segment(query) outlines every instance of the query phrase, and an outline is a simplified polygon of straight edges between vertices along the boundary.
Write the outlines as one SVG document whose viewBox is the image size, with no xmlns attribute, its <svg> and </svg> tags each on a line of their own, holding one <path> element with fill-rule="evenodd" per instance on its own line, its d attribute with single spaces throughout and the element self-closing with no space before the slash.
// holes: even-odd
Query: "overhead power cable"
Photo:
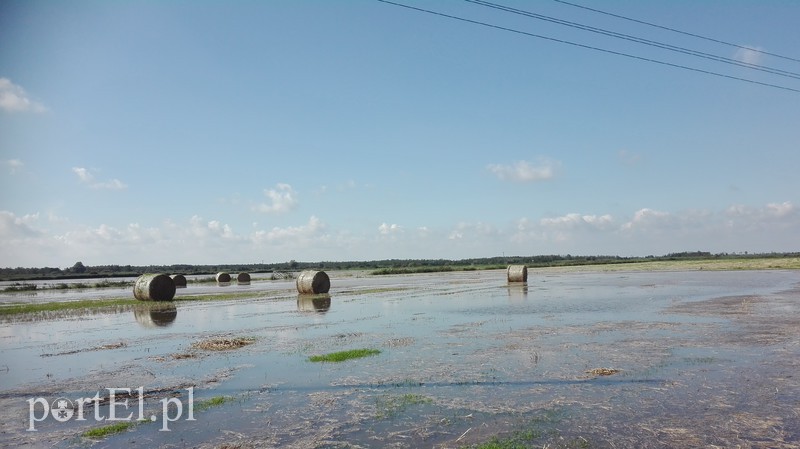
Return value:
<svg viewBox="0 0 800 449">
<path fill-rule="evenodd" d="M 742 61 L 660 42 L 590 26 L 564 20 L 527 11 L 501 5 L 482 0 L 464 0 L 464 1 L 486 7 L 549 22 L 621 39 L 642 44 L 715 61 L 761 71 L 772 74 L 791 78 L 800 79 L 800 73 L 792 72 Z"/>
<path fill-rule="evenodd" d="M 439 12 L 386 0 L 376 0 L 376 1 L 387 4 L 468 23 L 479 25 L 513 33 L 565 44 L 629 58 L 706 74 L 773 88 L 800 93 L 800 89 L 768 83 L 721 73 L 673 63 L 602 48 L 551 37 L 528 32 L 474 20 Z"/>
<path fill-rule="evenodd" d="M 755 48 L 745 46 L 729 42 L 724 41 L 709 37 L 672 28 L 620 15 L 561 0 L 553 0 L 553 1 L 567 5 L 583 9 L 621 19 L 661 29 L 689 36 L 741 49 L 755 52 L 783 59 L 800 62 L 800 59 L 769 52 Z"/>
</svg>

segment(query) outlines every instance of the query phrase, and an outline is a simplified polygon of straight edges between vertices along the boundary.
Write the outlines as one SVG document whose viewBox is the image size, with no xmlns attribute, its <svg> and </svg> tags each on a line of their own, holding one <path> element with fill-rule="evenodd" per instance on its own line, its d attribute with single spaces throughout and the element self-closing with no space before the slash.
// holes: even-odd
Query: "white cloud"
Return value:
<svg viewBox="0 0 800 449">
<path fill-rule="evenodd" d="M 252 234 L 252 240 L 256 243 L 274 243 L 282 245 L 295 245 L 305 246 L 314 242 L 316 238 L 324 237 L 320 234 L 325 230 L 326 226 L 320 219 L 315 216 L 311 216 L 305 225 L 285 227 L 275 227 L 270 230 L 261 230 L 257 231 Z"/>
<path fill-rule="evenodd" d="M 72 169 L 75 174 L 79 177 L 80 181 L 84 183 L 88 183 L 92 182 L 93 178 L 92 174 L 90 173 L 88 169 L 80 167 L 73 167 Z"/>
<path fill-rule="evenodd" d="M 378 228 L 379 233 L 383 235 L 397 234 L 403 231 L 402 227 L 396 224 L 392 224 L 390 225 L 384 222 Z"/>
<path fill-rule="evenodd" d="M 39 113 L 44 112 L 48 109 L 40 104 L 30 99 L 23 88 L 13 83 L 7 78 L 0 78 L 0 108 L 8 112 L 32 112 Z"/>
<path fill-rule="evenodd" d="M 73 167 L 72 170 L 79 178 L 80 182 L 94 189 L 117 190 L 122 190 L 127 188 L 127 185 L 115 178 L 107 181 L 99 182 L 94 182 L 94 176 L 89 169 L 81 167 Z"/>
<path fill-rule="evenodd" d="M 39 214 L 31 214 L 20 217 L 9 211 L 4 210 L 0 212 L 0 240 L 7 240 L 22 239 L 42 236 L 44 233 L 33 226 L 38 222 Z"/>
<path fill-rule="evenodd" d="M 786 217 L 790 215 L 795 212 L 795 209 L 791 202 L 787 201 L 779 204 L 777 203 L 771 203 L 767 204 L 766 209 L 769 214 L 779 218 Z"/>
<path fill-rule="evenodd" d="M 330 227 L 315 215 L 296 225 L 268 227 L 245 220 L 240 224 L 196 215 L 184 221 L 167 220 L 155 226 L 139 222 L 124 224 L 83 224 L 42 212 L 23 215 L 0 210 L 0 266 L 72 266 L 78 259 L 88 264 L 154 264 L 187 263 L 202 264 L 272 262 L 294 260 L 363 260 L 393 258 L 470 258 L 504 254 L 656 255 L 689 250 L 720 252 L 800 251 L 800 209 L 791 201 L 776 201 L 757 206 L 736 205 L 718 210 L 697 210 L 663 211 L 647 207 L 632 212 L 625 219 L 616 219 L 609 214 L 570 213 L 554 217 L 524 218 L 502 225 L 484 222 L 462 222 L 449 226 L 407 228 L 387 221 L 367 232 Z"/>
<path fill-rule="evenodd" d="M 622 225 L 622 230 L 631 230 L 639 228 L 654 227 L 660 227 L 661 225 L 670 221 L 671 217 L 669 213 L 655 210 L 647 208 L 643 208 L 635 212 L 635 213 L 631 221 L 627 222 Z"/>
<path fill-rule="evenodd" d="M 460 222 L 448 233 L 448 240 L 474 239 L 481 239 L 498 235 L 501 232 L 493 226 L 489 224 L 481 222 L 474 223 L 466 222 Z"/>
<path fill-rule="evenodd" d="M 8 168 L 9 174 L 14 175 L 24 167 L 24 163 L 19 159 L 9 159 L 11 160 L 6 160 L 1 163 Z"/>
<path fill-rule="evenodd" d="M 264 190 L 264 195 L 268 198 L 269 202 L 256 205 L 253 209 L 261 212 L 270 213 L 284 213 L 292 209 L 296 206 L 297 202 L 296 196 L 297 194 L 290 184 L 278 183 L 275 189 L 268 189 Z"/>
<path fill-rule="evenodd" d="M 488 164 L 487 169 L 500 179 L 504 181 L 523 182 L 530 182 L 547 180 L 552 179 L 555 175 L 555 170 L 559 164 L 557 162 L 545 159 L 541 159 L 538 165 L 533 165 L 526 161 L 519 161 L 511 165 L 493 164 Z"/>
<path fill-rule="evenodd" d="M 760 52 L 763 51 L 763 48 L 755 46 L 745 46 L 748 48 L 742 48 L 738 49 L 734 55 L 734 59 L 746 64 L 756 65 L 760 64 L 763 58 L 763 53 Z"/>
<path fill-rule="evenodd" d="M 612 226 L 614 221 L 612 216 L 607 214 L 601 216 L 595 215 L 583 215 L 576 213 L 571 213 L 560 217 L 550 218 L 544 218 L 540 220 L 540 224 L 544 227 L 551 228 L 573 229 L 577 227 L 586 227 L 600 229 L 608 229 Z"/>
</svg>

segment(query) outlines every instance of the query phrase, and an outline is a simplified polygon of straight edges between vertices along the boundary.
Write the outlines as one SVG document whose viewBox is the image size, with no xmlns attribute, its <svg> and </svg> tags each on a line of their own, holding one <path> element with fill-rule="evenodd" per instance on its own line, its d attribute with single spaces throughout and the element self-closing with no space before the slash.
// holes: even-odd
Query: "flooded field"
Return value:
<svg viewBox="0 0 800 449">
<path fill-rule="evenodd" d="M 797 448 L 800 444 L 800 271 L 579 272 L 530 269 L 526 285 L 509 285 L 502 270 L 376 277 L 332 276 L 330 296 L 297 296 L 293 281 L 254 280 L 250 285 L 196 286 L 178 290 L 178 296 L 223 290 L 253 292 L 244 299 L 183 302 L 38 320 L 8 321 L 0 324 L 0 447 L 111 448 L 123 447 L 460 448 L 495 441 L 520 443 L 517 447 L 580 448 L 744 447 L 761 448 Z M 339 362 L 312 362 L 309 357 L 356 349 L 370 349 L 368 356 Z M 128 291 L 100 290 L 64 293 L 83 299 L 131 295 Z M 118 433 L 87 438 L 85 431 L 125 423 Z M 45 292 L 23 301 L 51 300 Z M 62 397 L 74 408 L 58 408 Z M 79 398 L 97 398 L 78 407 Z M 0 302 L 20 302 L 5 295 Z M 115 406 L 109 389 L 117 391 Z"/>
</svg>

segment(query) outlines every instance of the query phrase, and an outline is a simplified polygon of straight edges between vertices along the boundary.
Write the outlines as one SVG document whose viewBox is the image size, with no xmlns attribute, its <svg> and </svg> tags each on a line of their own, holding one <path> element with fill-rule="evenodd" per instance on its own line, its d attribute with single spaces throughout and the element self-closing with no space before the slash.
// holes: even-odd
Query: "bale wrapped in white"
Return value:
<svg viewBox="0 0 800 449">
<path fill-rule="evenodd" d="M 508 282 L 527 282 L 527 267 L 524 265 L 509 265 L 507 269 L 507 274 Z"/>
<path fill-rule="evenodd" d="M 170 301 L 174 298 L 176 291 L 175 283 L 171 277 L 165 274 L 143 274 L 136 279 L 133 289 L 134 296 L 137 300 L 146 301 Z"/>
<path fill-rule="evenodd" d="M 296 281 L 297 291 L 302 294 L 317 294 L 328 293 L 330 288 L 330 280 L 327 274 L 323 271 L 305 270 L 300 273 Z"/>
<path fill-rule="evenodd" d="M 237 282 L 241 284 L 242 283 L 250 283 L 251 281 L 251 276 L 247 273 L 239 273 L 237 276 Z"/>
<path fill-rule="evenodd" d="M 187 280 L 185 276 L 181 274 L 176 274 L 171 276 L 172 279 L 177 289 L 178 288 L 183 288 L 187 287 Z"/>
<path fill-rule="evenodd" d="M 231 282 L 231 277 L 229 273 L 224 272 L 220 272 L 216 274 L 216 281 L 220 283 L 227 283 Z"/>
</svg>

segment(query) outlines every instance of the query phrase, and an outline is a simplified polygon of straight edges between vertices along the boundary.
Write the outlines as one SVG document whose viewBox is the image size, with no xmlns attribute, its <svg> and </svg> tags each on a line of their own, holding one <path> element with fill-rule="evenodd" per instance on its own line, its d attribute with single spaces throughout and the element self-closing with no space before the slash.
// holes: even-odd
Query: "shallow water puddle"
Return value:
<svg viewBox="0 0 800 449">
<path fill-rule="evenodd" d="M 3 417 L 0 444 L 33 447 L 205 446 L 209 447 L 462 447 L 501 435 L 551 447 L 677 447 L 700 446 L 796 447 L 800 442 L 799 326 L 800 274 L 791 271 L 632 273 L 559 273 L 530 271 L 527 286 L 506 284 L 505 270 L 342 279 L 333 276 L 330 297 L 297 297 L 285 283 L 268 294 L 254 281 L 252 299 L 175 303 L 175 308 L 147 309 L 34 322 L 6 323 L 0 329 L 0 401 Z M 109 424 L 95 420 L 59 422 L 51 417 L 36 424 L 37 432 L 29 432 L 29 398 L 79 398 L 112 388 L 140 388 L 147 393 L 142 401 L 143 416 L 156 418 L 95 442 L 79 437 L 83 431 Z M 379 349 L 381 354 L 339 363 L 311 363 L 308 356 L 359 348 Z M 253 343 L 231 350 L 203 350 L 199 342 L 212 338 L 253 339 Z M 184 415 L 163 429 L 165 399 L 181 400 Z M 212 398 L 226 397 L 219 404 L 194 412 L 194 421 L 186 420 L 190 386 L 194 405 Z M 131 409 L 117 408 L 118 414 L 139 413 L 137 398 L 131 397 Z M 103 403 L 96 408 L 106 417 L 110 407 Z"/>
</svg>

